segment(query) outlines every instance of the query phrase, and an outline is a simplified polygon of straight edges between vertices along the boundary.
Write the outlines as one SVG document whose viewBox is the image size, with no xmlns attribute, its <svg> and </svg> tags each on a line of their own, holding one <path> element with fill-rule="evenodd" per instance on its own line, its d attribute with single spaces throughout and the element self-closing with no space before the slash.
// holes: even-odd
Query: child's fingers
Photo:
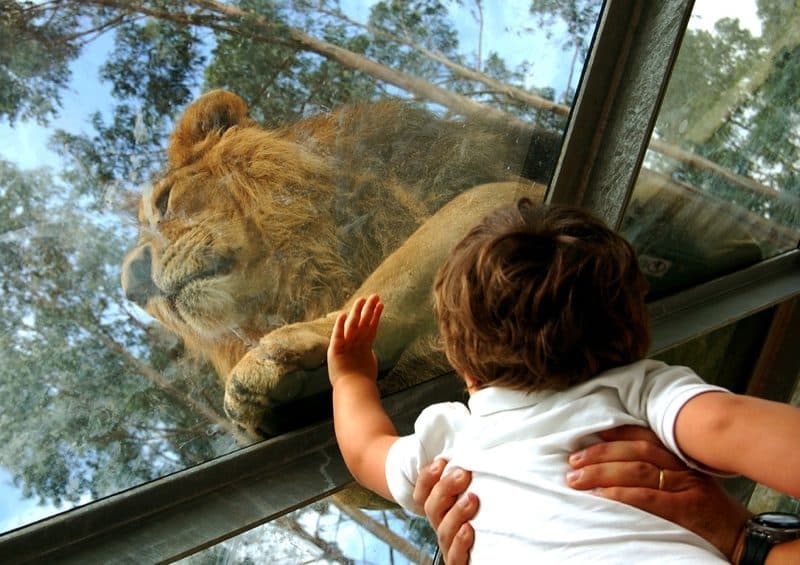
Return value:
<svg viewBox="0 0 800 565">
<path fill-rule="evenodd" d="M 347 314 L 343 312 L 338 315 L 334 323 L 331 338 L 331 346 L 335 348 L 341 344 L 344 340 L 345 336 L 345 321 L 347 317 Z"/>
<path fill-rule="evenodd" d="M 375 294 L 368 297 L 364 304 L 362 309 L 359 328 L 362 333 L 366 335 L 369 331 L 376 306 L 380 303 L 379 297 Z"/>
<path fill-rule="evenodd" d="M 369 324 L 367 332 L 367 337 L 370 343 L 372 343 L 376 337 L 379 324 L 382 313 L 384 309 L 384 306 L 382 302 L 378 302 L 375 307 L 372 313 Z"/>
<path fill-rule="evenodd" d="M 357 299 L 352 306 L 350 311 L 347 316 L 344 327 L 344 335 L 347 340 L 352 340 L 356 336 L 360 321 L 361 316 L 361 312 L 366 301 L 363 297 Z"/>
</svg>

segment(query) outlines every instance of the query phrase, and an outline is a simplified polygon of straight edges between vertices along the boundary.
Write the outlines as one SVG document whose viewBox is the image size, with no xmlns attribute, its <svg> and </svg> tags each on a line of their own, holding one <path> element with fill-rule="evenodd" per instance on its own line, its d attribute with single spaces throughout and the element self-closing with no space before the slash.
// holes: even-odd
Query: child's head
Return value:
<svg viewBox="0 0 800 565">
<path fill-rule="evenodd" d="M 434 287 L 436 311 L 447 357 L 459 374 L 471 376 L 477 388 L 492 385 L 529 391 L 568 388 L 612 367 L 628 364 L 645 357 L 649 344 L 648 316 L 644 301 L 647 285 L 630 244 L 588 212 L 573 208 L 534 205 L 530 200 L 524 199 L 489 215 L 457 244 L 438 273 Z"/>
</svg>

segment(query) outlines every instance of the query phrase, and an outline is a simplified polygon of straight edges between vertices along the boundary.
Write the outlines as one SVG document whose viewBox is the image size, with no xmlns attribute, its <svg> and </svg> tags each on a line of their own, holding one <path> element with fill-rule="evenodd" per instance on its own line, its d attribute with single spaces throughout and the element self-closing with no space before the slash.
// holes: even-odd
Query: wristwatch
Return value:
<svg viewBox="0 0 800 565">
<path fill-rule="evenodd" d="M 774 545 L 784 542 L 800 539 L 800 516 L 792 514 L 776 512 L 757 514 L 749 520 L 746 525 L 744 545 L 739 565 L 764 565 L 767 555 Z"/>
</svg>

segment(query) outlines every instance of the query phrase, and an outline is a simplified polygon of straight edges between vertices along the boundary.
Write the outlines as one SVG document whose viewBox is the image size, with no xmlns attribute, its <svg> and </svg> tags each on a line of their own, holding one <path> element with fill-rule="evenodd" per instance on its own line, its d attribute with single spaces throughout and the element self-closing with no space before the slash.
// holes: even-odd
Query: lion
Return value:
<svg viewBox="0 0 800 565">
<path fill-rule="evenodd" d="M 188 351 L 212 363 L 225 387 L 224 408 L 230 419 L 252 435 L 269 435 L 278 431 L 278 407 L 329 389 L 324 359 L 334 318 L 357 296 L 378 292 L 387 307 L 375 346 L 384 382 L 402 386 L 433 376 L 412 360 L 438 359 L 431 339 L 437 333 L 430 298 L 433 276 L 451 247 L 485 214 L 524 195 L 540 201 L 560 144 L 560 135 L 544 130 L 497 127 L 475 121 L 438 118 L 420 106 L 398 101 L 363 103 L 312 116 L 278 129 L 266 129 L 249 117 L 247 103 L 234 93 L 215 89 L 190 104 L 176 124 L 167 147 L 167 171 L 141 198 L 139 208 L 140 238 L 123 262 L 122 283 L 126 295 L 182 339 Z"/>
</svg>

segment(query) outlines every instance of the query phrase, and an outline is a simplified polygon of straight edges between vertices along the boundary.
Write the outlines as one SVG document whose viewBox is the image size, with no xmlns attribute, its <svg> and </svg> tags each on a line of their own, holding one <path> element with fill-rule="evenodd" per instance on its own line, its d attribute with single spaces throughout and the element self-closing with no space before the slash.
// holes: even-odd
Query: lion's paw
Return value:
<svg viewBox="0 0 800 565">
<path fill-rule="evenodd" d="M 225 410 L 230 419 L 250 433 L 261 435 L 269 435 L 282 426 L 274 420 L 280 419 L 276 414 L 281 406 L 303 397 L 307 397 L 324 391 L 329 387 L 325 362 L 329 338 L 300 324 L 296 324 L 278 329 L 264 337 L 259 345 L 246 354 L 232 370 L 227 380 L 225 394 Z"/>
</svg>

